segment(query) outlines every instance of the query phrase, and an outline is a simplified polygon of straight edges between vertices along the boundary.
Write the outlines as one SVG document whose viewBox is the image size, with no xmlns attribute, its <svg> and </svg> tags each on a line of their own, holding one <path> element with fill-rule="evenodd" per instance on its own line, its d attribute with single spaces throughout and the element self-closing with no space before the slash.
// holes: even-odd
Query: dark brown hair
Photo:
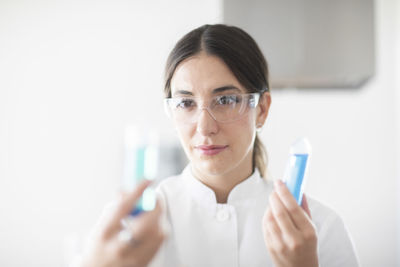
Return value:
<svg viewBox="0 0 400 267">
<path fill-rule="evenodd" d="M 165 97 L 171 97 L 171 80 L 178 65 L 183 61 L 203 51 L 208 54 L 220 58 L 228 67 L 239 81 L 246 89 L 250 93 L 258 92 L 262 93 L 269 91 L 268 70 L 268 65 L 262 53 L 257 44 L 251 36 L 241 29 L 237 27 L 220 24 L 204 25 L 191 31 L 182 37 L 177 43 L 169 55 L 166 65 L 165 72 L 165 82 L 164 89 Z M 267 162 L 266 149 L 257 135 L 256 135 L 253 152 L 253 166 L 259 169 L 261 176 L 265 177 Z"/>
</svg>

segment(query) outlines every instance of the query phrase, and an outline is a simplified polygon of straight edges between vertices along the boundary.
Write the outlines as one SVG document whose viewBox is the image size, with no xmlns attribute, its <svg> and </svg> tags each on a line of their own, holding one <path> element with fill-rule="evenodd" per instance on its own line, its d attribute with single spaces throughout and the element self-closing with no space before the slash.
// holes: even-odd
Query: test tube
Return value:
<svg viewBox="0 0 400 267">
<path fill-rule="evenodd" d="M 306 138 L 301 138 L 291 145 L 289 154 L 289 158 L 284 176 L 283 181 L 286 185 L 296 200 L 299 205 L 301 205 L 307 174 L 309 162 L 311 154 L 311 146 L 309 142 Z"/>
<path fill-rule="evenodd" d="M 157 133 L 152 131 L 148 132 L 141 130 L 137 127 L 133 126 L 128 126 L 125 131 L 124 154 L 124 158 L 122 182 L 122 187 L 124 191 L 132 191 L 136 186 L 138 184 L 145 179 L 149 180 L 153 180 L 156 178 L 158 167 L 158 137 Z M 156 202 L 156 195 L 154 189 L 150 186 L 144 191 L 142 196 L 133 208 L 130 215 L 135 216 L 145 211 L 149 211 L 154 209 Z"/>
</svg>

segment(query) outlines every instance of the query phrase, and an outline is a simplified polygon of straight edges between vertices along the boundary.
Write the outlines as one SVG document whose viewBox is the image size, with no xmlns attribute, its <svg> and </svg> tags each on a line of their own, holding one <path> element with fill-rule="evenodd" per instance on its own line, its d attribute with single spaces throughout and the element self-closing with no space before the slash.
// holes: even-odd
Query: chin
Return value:
<svg viewBox="0 0 400 267">
<path fill-rule="evenodd" d="M 219 161 L 209 160 L 197 160 L 196 162 L 192 162 L 192 163 L 197 170 L 201 173 L 209 175 L 217 176 L 218 175 L 222 175 L 229 171 L 229 166 L 231 166 L 231 165 L 226 163 L 229 161 L 222 161 L 224 162 Z"/>
</svg>

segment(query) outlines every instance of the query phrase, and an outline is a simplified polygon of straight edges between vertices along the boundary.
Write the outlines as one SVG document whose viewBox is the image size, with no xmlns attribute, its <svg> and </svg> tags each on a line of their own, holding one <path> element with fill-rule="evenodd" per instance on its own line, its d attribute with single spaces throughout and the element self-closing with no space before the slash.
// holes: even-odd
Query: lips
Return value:
<svg viewBox="0 0 400 267">
<path fill-rule="evenodd" d="M 228 146 L 226 145 L 199 145 L 195 146 L 195 149 L 199 151 L 200 153 L 204 155 L 208 155 L 210 156 L 215 155 L 225 150 Z"/>
</svg>

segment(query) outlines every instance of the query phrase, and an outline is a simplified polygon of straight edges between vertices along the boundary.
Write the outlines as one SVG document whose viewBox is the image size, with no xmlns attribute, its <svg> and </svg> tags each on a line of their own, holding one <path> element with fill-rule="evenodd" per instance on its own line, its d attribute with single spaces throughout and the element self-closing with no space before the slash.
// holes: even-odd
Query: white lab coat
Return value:
<svg viewBox="0 0 400 267">
<path fill-rule="evenodd" d="M 150 266 L 157 266 L 220 267 L 237 267 L 241 266 L 252 267 L 261 267 L 274 266 L 266 247 L 263 239 L 262 226 L 262 218 L 268 205 L 268 198 L 273 189 L 272 183 L 261 178 L 257 170 L 247 179 L 236 186 L 230 193 L 226 204 L 217 204 L 214 192 L 198 180 L 192 175 L 190 165 L 179 175 L 168 178 L 161 183 L 157 190 L 162 201 L 165 206 L 166 218 L 170 226 L 169 238 L 163 244 Z M 351 267 L 359 265 L 351 238 L 342 221 L 334 211 L 308 196 L 308 201 L 313 221 L 317 229 L 319 265 L 323 267 Z"/>
</svg>

